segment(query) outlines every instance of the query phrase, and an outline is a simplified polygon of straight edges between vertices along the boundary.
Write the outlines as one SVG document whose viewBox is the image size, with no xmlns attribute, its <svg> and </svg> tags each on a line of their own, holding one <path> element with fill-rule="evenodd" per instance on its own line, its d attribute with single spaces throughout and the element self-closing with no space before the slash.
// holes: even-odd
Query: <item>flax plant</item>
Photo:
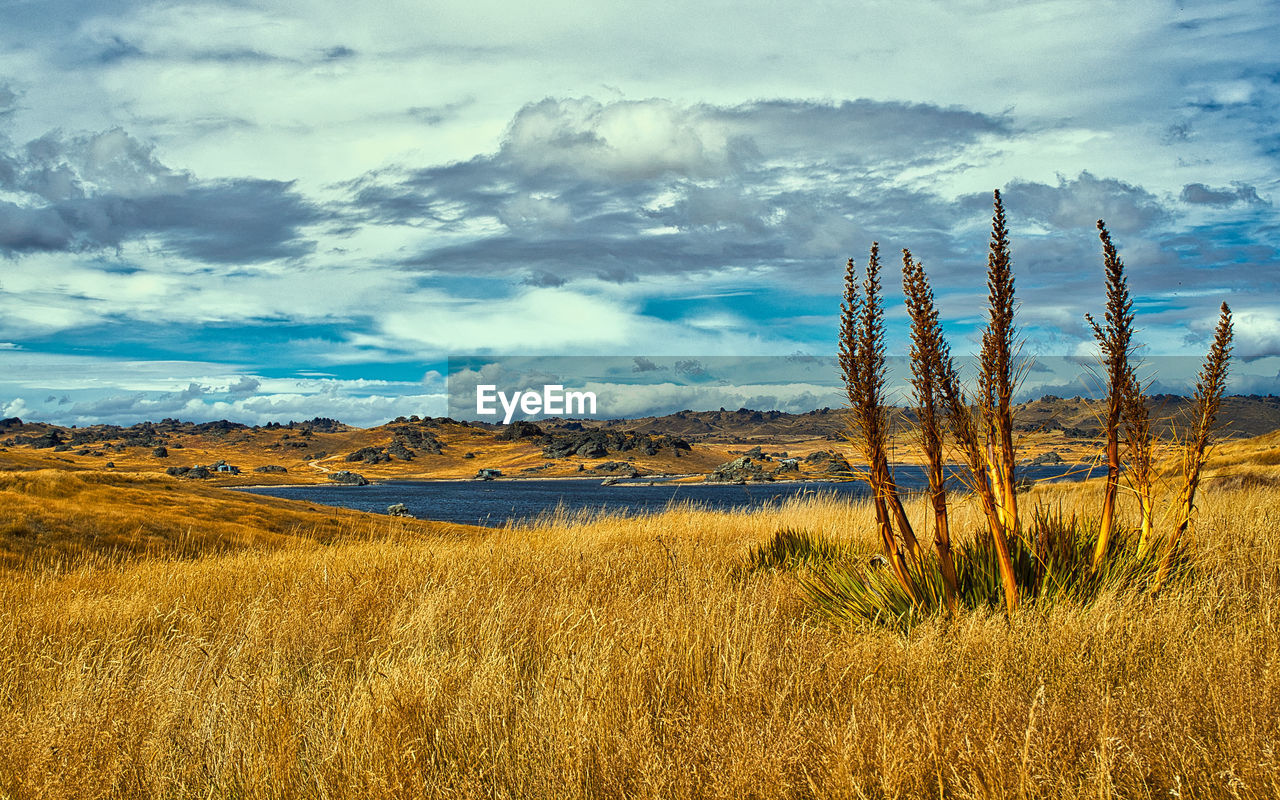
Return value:
<svg viewBox="0 0 1280 800">
<path fill-rule="evenodd" d="M 1154 460 L 1154 440 L 1149 409 L 1143 388 L 1134 370 L 1130 368 L 1125 390 L 1123 420 L 1125 434 L 1128 444 L 1129 457 L 1128 476 L 1139 505 L 1140 519 L 1140 531 L 1137 551 L 1139 556 L 1145 555 L 1151 543 L 1154 532 L 1155 502 L 1154 486 L 1156 471 Z"/>
<path fill-rule="evenodd" d="M 1121 470 L 1119 435 L 1127 394 L 1131 394 L 1132 372 L 1128 361 L 1131 353 L 1134 315 L 1124 272 L 1124 267 L 1103 220 L 1098 220 L 1097 226 L 1104 253 L 1107 301 L 1103 327 L 1090 315 L 1085 315 L 1102 350 L 1102 359 L 1108 387 L 1105 421 L 1107 473 L 1099 529 L 1093 556 L 1094 569 L 1099 567 L 1110 543 L 1115 523 L 1115 510 Z"/>
<path fill-rule="evenodd" d="M 909 625 L 921 614 L 1000 605 L 1011 615 L 1021 602 L 1069 600 L 1086 604 L 1106 591 L 1156 591 L 1189 561 L 1180 540 L 1188 527 L 1225 385 L 1232 336 L 1230 311 L 1224 303 L 1214 341 L 1196 386 L 1195 418 L 1183 452 L 1183 487 L 1170 511 L 1175 524 L 1156 546 L 1155 439 L 1144 389 L 1132 363 L 1134 313 L 1122 262 L 1102 220 L 1097 223 L 1106 267 L 1107 307 L 1102 325 L 1087 317 L 1102 351 L 1109 392 L 1105 421 L 1108 472 L 1098 527 L 1073 513 L 1070 519 L 1036 506 L 1024 526 L 1019 516 L 1012 414 L 1013 394 L 1022 373 L 1015 323 L 1016 300 L 1006 217 L 1000 193 L 995 191 L 987 275 L 989 311 L 983 331 L 975 397 L 970 399 L 962 388 L 923 265 L 903 249 L 902 288 L 911 325 L 911 388 L 928 482 L 927 504 L 934 520 L 934 553 L 924 554 L 906 516 L 888 462 L 884 328 L 878 245 L 873 244 L 865 275 L 859 283 L 852 258 L 847 262 L 839 358 L 850 404 L 851 438 L 860 445 L 867 467 L 861 477 L 871 485 L 876 524 L 890 569 L 856 569 L 843 559 L 813 559 L 799 580 L 815 609 L 833 618 Z M 949 438 L 958 452 L 987 532 L 953 548 L 943 452 Z M 1118 488 L 1128 454 L 1128 479 L 1138 500 L 1142 522 L 1137 536 L 1117 525 Z M 775 545 L 788 553 L 810 550 L 809 544 L 781 534 Z M 1121 433 L 1128 443 L 1122 454 Z"/>
<path fill-rule="evenodd" d="M 903 293 L 912 323 L 910 356 L 915 409 L 920 426 L 921 448 L 927 463 L 928 493 L 935 520 L 934 543 L 944 584 L 945 600 L 949 612 L 954 614 L 958 611 L 956 570 L 952 553 L 945 481 L 943 407 L 944 402 L 942 384 L 954 371 L 950 350 L 942 331 L 931 287 L 921 263 L 913 259 L 909 250 L 903 249 Z"/>
<path fill-rule="evenodd" d="M 979 379 L 979 407 L 987 435 L 987 464 L 991 482 L 999 504 L 998 509 L 1004 529 L 1010 536 L 1017 536 L 1020 531 L 1016 495 L 1015 459 L 1012 435 L 1012 394 L 1016 383 L 1014 359 L 1016 351 L 1014 322 L 1015 308 L 1014 282 L 1005 214 L 999 190 L 994 192 L 994 211 L 989 251 L 987 281 L 989 293 L 988 321 L 982 335 Z"/>
<path fill-rule="evenodd" d="M 1183 452 L 1183 484 L 1174 508 L 1174 522 L 1152 591 L 1157 592 L 1167 579 L 1176 555 L 1179 542 L 1189 525 L 1202 470 L 1208 459 L 1208 452 L 1211 435 L 1222 401 L 1227 377 L 1233 332 L 1232 316 L 1228 305 L 1224 302 L 1221 306 L 1213 342 L 1198 376 L 1195 392 L 1194 415 L 1190 435 Z"/>
<path fill-rule="evenodd" d="M 989 293 L 988 322 L 983 332 L 978 383 L 978 406 L 986 438 L 984 455 L 995 507 L 992 533 L 999 560 L 1007 608 L 1011 613 L 1018 603 L 1018 590 L 1009 549 L 1009 540 L 1021 536 L 1016 494 L 1015 457 L 1012 434 L 1012 396 L 1016 381 L 1014 360 L 1016 352 L 1014 318 L 1016 308 L 1012 267 L 1005 213 L 1000 193 L 997 189 L 993 194 L 994 210 L 989 248 L 987 281 Z"/>
<path fill-rule="evenodd" d="M 887 450 L 889 422 L 884 401 L 885 361 L 884 331 L 878 243 L 873 243 L 864 277 L 859 288 L 853 259 L 847 261 L 839 347 L 839 360 L 850 404 L 850 416 L 855 440 L 860 443 L 867 466 L 864 478 L 870 485 L 877 523 L 885 550 L 899 582 L 914 597 L 909 570 L 903 548 L 917 561 L 922 557 L 919 544 L 902 505 L 888 462 Z"/>
</svg>

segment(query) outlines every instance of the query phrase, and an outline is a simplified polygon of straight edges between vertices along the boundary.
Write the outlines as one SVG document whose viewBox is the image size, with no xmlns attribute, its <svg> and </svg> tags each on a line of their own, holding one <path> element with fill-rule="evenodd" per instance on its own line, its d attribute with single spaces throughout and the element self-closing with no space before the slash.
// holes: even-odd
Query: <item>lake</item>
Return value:
<svg viewBox="0 0 1280 800">
<path fill-rule="evenodd" d="M 603 487 L 599 479 L 520 480 L 482 481 L 395 481 L 364 486 L 318 485 L 245 488 L 241 491 L 383 514 L 391 504 L 402 503 L 418 518 L 494 527 L 527 521 L 562 507 L 568 511 L 605 511 L 622 516 L 658 512 L 673 503 L 691 503 L 714 510 L 754 509 L 805 492 L 821 492 L 856 498 L 866 497 L 869 491 L 863 482 L 834 482 L 754 483 L 745 485 L 656 483 L 648 486 L 643 480 Z M 1076 465 L 1022 467 L 1018 475 L 1038 482 L 1081 479 Z M 919 491 L 927 482 L 920 467 L 903 466 L 895 469 L 899 486 L 905 491 Z"/>
</svg>

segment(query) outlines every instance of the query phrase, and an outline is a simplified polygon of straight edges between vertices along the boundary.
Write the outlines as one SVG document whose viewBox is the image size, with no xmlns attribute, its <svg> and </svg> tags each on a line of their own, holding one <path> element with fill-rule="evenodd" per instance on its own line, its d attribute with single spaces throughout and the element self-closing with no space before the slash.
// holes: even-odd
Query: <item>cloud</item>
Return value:
<svg viewBox="0 0 1280 800">
<path fill-rule="evenodd" d="M 82 252 L 116 247 L 154 235 L 163 249 L 195 260 L 222 264 L 247 263 L 305 255 L 315 244 L 302 236 L 302 228 L 323 219 L 323 214 L 296 191 L 292 183 L 247 178 L 199 182 L 190 173 L 168 167 L 157 159 L 153 148 L 117 128 L 102 132 L 68 136 L 56 131 L 48 133 L 7 154 L 0 150 L 0 190 L 19 198 L 19 202 L 0 200 L 0 252 L 11 255 L 42 251 Z"/>
<path fill-rule="evenodd" d="M 248 376 L 243 376 L 237 381 L 227 387 L 226 392 L 231 395 L 251 395 L 256 393 L 262 385 L 259 379 Z"/>
<path fill-rule="evenodd" d="M 736 266 L 764 270 L 825 268 L 855 244 L 861 249 L 872 237 L 868 230 L 935 229 L 950 227 L 958 209 L 937 196 L 891 183 L 903 170 L 930 170 L 969 150 L 1011 136 L 1014 126 L 1003 117 L 923 104 L 862 100 L 839 103 L 776 101 L 727 106 L 682 104 L 660 99 L 604 103 L 590 98 L 549 98 L 523 107 L 514 116 L 498 151 L 444 166 L 380 171 L 348 183 L 351 215 L 370 224 L 410 226 L 441 234 L 399 263 L 437 273 L 506 275 L 530 285 L 547 286 L 587 278 L 626 283 L 649 275 L 706 273 Z"/>
<path fill-rule="evenodd" d="M 17 103 L 18 95 L 7 82 L 0 81 L 0 117 L 7 115 L 12 113 Z"/>
<path fill-rule="evenodd" d="M 1179 198 L 1185 203 L 1196 205 L 1206 205 L 1224 207 L 1242 203 L 1249 205 L 1268 205 L 1259 195 L 1254 186 L 1242 184 L 1221 188 L 1211 188 L 1200 182 L 1184 185 Z"/>
<path fill-rule="evenodd" d="M 29 415 L 30 409 L 23 398 L 15 398 L 4 406 L 3 412 L 0 412 L 5 418 L 23 417 L 25 415 Z"/>
<path fill-rule="evenodd" d="M 1050 226 L 1057 231 L 1077 231 L 1093 229 L 1098 219 L 1104 219 L 1112 232 L 1129 233 L 1146 232 L 1171 218 L 1171 214 L 1153 193 L 1139 186 L 1114 178 L 1100 178 L 1085 170 L 1074 178 L 1059 177 L 1057 185 L 1012 180 L 1005 189 L 1006 203 L 1019 217 Z M 990 195 L 981 197 L 982 202 L 989 203 Z"/>
<path fill-rule="evenodd" d="M 1233 355 L 1237 358 L 1247 361 L 1276 356 L 1280 356 L 1280 313 L 1271 308 L 1252 306 L 1233 307 Z M 1216 317 L 1211 321 L 1207 318 L 1197 324 L 1197 341 L 1207 339 L 1213 329 L 1209 326 L 1216 323 Z"/>
</svg>

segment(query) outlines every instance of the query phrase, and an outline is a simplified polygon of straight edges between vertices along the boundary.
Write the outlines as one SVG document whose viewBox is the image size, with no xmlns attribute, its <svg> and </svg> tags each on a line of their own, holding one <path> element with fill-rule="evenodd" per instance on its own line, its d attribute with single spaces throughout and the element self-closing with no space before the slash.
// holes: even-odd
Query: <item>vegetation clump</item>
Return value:
<svg viewBox="0 0 1280 800">
<path fill-rule="evenodd" d="M 848 396 L 851 439 L 860 448 L 866 467 L 854 475 L 869 484 L 887 570 L 829 561 L 801 578 L 812 606 L 833 617 L 898 623 L 945 610 L 954 616 L 961 608 L 998 607 L 1012 614 L 1021 602 L 1063 598 L 1087 603 L 1104 590 L 1157 592 L 1188 563 L 1183 536 L 1190 522 L 1226 382 L 1232 335 L 1231 310 L 1223 303 L 1214 340 L 1197 382 L 1190 431 L 1182 445 L 1182 482 L 1161 529 L 1156 518 L 1154 439 L 1147 401 L 1134 362 L 1134 316 L 1122 261 L 1102 220 L 1098 221 L 1106 274 L 1107 307 L 1102 325 L 1087 317 L 1101 350 L 1108 391 L 1103 422 L 1107 473 L 1098 519 L 1086 522 L 1035 508 L 1029 523 L 1020 512 L 1012 409 L 1014 392 L 1027 365 L 1018 355 L 1015 284 L 1004 205 L 996 190 L 987 269 L 988 313 L 982 336 L 976 389 L 971 396 L 962 387 L 923 265 L 903 249 L 902 287 L 911 324 L 911 385 L 933 521 L 933 552 L 926 551 L 904 508 L 888 462 L 884 313 L 881 295 L 879 247 L 875 243 L 860 281 L 852 258 L 847 261 L 838 357 Z M 983 514 L 985 527 L 959 546 L 953 545 L 945 480 L 948 444 L 964 468 L 960 476 Z M 1123 474 L 1127 474 L 1139 507 L 1140 524 L 1134 532 L 1118 526 L 1116 505 Z M 1121 439 L 1127 440 L 1128 464 L 1122 456 Z"/>
</svg>

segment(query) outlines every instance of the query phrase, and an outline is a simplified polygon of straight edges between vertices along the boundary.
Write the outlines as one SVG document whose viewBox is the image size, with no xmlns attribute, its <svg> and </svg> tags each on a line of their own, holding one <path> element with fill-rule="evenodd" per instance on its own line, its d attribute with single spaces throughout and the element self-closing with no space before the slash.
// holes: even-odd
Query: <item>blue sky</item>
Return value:
<svg viewBox="0 0 1280 800">
<path fill-rule="evenodd" d="M 0 0 L 0 413 L 76 425 L 172 417 L 260 422 L 325 415 L 368 426 L 401 414 L 444 414 L 446 357 L 494 354 L 710 357 L 833 353 L 842 265 L 878 240 L 889 257 L 908 246 L 929 268 L 956 351 L 969 351 L 980 311 L 991 188 L 1006 192 L 1028 353 L 1045 357 L 1092 354 L 1082 315 L 1102 305 L 1101 261 L 1094 220 L 1106 218 L 1128 267 L 1149 355 L 1199 354 L 1222 299 L 1237 312 L 1236 390 L 1270 392 L 1280 383 L 1280 54 L 1280 2 L 876 2 L 779 7 L 776 3 L 97 2 Z M 893 306 L 891 350 L 904 352 L 902 314 Z M 683 405 L 676 395 L 653 399 L 652 409 Z"/>
</svg>

